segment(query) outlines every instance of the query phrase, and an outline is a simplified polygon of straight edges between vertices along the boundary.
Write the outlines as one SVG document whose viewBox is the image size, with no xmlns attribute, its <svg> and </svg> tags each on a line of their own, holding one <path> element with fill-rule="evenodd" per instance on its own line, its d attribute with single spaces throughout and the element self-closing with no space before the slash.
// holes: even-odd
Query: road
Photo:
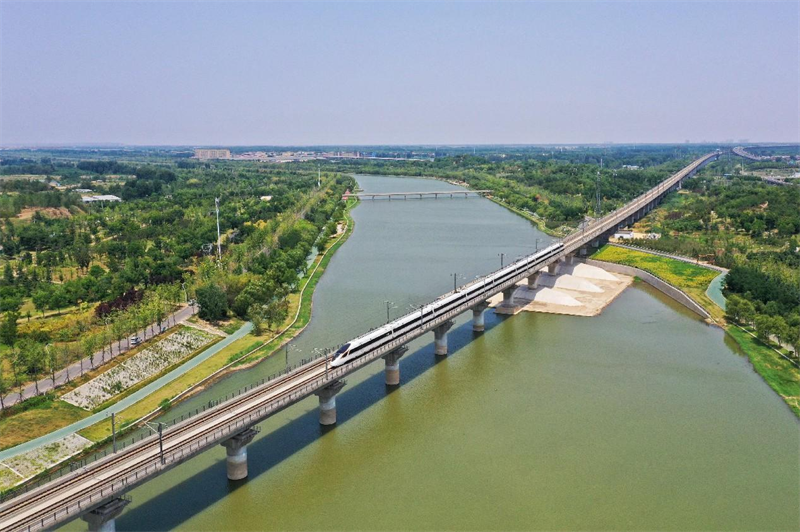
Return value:
<svg viewBox="0 0 800 532">
<path fill-rule="evenodd" d="M 102 350 L 95 353 L 93 357 L 85 357 L 73 363 L 67 367 L 55 373 L 55 379 L 50 376 L 40 379 L 37 383 L 31 382 L 26 384 L 20 389 L 6 395 L 3 399 L 3 406 L 8 407 L 35 396 L 52 390 L 78 377 L 93 368 L 92 358 L 94 358 L 98 368 L 134 347 L 128 345 L 129 338 L 120 343 L 116 342 L 111 344 L 110 349 L 106 347 Z M 168 317 L 162 324 L 169 329 L 185 321 L 192 316 L 196 307 L 185 306 Z M 158 325 L 154 323 L 130 336 L 138 336 L 144 340 L 148 340 L 158 335 Z"/>
</svg>

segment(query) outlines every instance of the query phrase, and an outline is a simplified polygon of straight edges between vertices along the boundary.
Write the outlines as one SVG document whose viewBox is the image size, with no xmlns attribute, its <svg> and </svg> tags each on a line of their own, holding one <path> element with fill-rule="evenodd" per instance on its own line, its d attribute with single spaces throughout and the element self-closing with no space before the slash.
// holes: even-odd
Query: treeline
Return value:
<svg viewBox="0 0 800 532">
<path fill-rule="evenodd" d="M 641 151 L 637 161 L 642 168 L 624 169 L 621 164 L 630 164 L 629 150 L 557 150 L 541 154 L 534 153 L 529 150 L 514 156 L 464 154 L 438 158 L 434 161 L 426 162 L 347 160 L 337 163 L 337 168 L 362 173 L 434 177 L 465 182 L 475 189 L 490 189 L 497 198 L 513 207 L 533 214 L 545 220 L 548 226 L 554 228 L 564 224 L 575 224 L 588 215 L 594 217 L 598 184 L 601 200 L 601 214 L 610 212 L 653 186 L 684 166 L 689 160 L 683 150 Z M 604 167 L 598 166 L 603 157 Z"/>
<path fill-rule="evenodd" d="M 309 263 L 308 259 L 315 245 L 318 253 L 323 250 L 327 241 L 336 229 L 336 222 L 343 217 L 344 203 L 340 197 L 346 189 L 355 187 L 354 181 L 348 177 L 338 177 L 326 194 L 310 202 L 303 218 L 284 220 L 253 230 L 241 244 L 233 246 L 222 268 L 206 267 L 198 273 L 201 283 L 196 292 L 201 317 L 214 321 L 224 319 L 231 313 L 241 318 L 247 318 L 253 323 L 256 334 L 260 334 L 263 324 L 270 328 L 283 322 L 286 318 L 289 306 L 286 297 L 297 285 L 301 276 L 305 275 Z M 267 237 L 278 234 L 277 241 L 272 245 Z"/>
</svg>

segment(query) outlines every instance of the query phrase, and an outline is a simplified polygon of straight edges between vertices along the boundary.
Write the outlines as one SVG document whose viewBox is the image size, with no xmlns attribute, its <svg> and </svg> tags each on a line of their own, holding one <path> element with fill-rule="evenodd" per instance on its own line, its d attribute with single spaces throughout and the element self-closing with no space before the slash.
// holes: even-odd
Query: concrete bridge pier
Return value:
<svg viewBox="0 0 800 532">
<path fill-rule="evenodd" d="M 121 514 L 123 510 L 131 501 L 129 499 L 118 497 L 98 507 L 83 515 L 82 519 L 86 521 L 90 532 L 116 532 L 115 519 Z"/>
<path fill-rule="evenodd" d="M 485 311 L 488 307 L 488 302 L 484 301 L 472 308 L 473 318 L 473 332 L 483 332 L 485 329 Z"/>
<path fill-rule="evenodd" d="M 548 274 L 553 275 L 557 275 L 561 268 L 562 263 L 566 261 L 565 257 L 559 257 L 556 261 L 548 265 Z"/>
<path fill-rule="evenodd" d="M 517 286 L 515 285 L 502 291 L 503 296 L 503 300 L 500 304 L 495 307 L 495 314 L 508 314 L 512 315 L 516 312 L 517 308 L 513 302 L 513 295 L 516 290 Z"/>
<path fill-rule="evenodd" d="M 248 476 L 247 452 L 247 446 L 259 431 L 251 427 L 237 434 L 220 444 L 226 448 L 226 454 L 227 478 L 230 480 L 242 480 Z"/>
<path fill-rule="evenodd" d="M 527 278 L 527 285 L 530 290 L 535 289 L 538 285 L 539 280 L 540 276 L 540 272 L 537 271 L 537 272 L 533 274 Z"/>
<path fill-rule="evenodd" d="M 336 406 L 335 397 L 344 386 L 345 382 L 337 379 L 327 386 L 316 391 L 315 393 L 319 398 L 320 409 L 319 414 L 319 421 L 321 425 L 332 425 L 336 423 Z"/>
<path fill-rule="evenodd" d="M 445 322 L 433 329 L 435 337 L 434 343 L 435 347 L 435 355 L 440 356 L 448 355 L 447 333 L 454 324 L 455 323 L 451 320 Z"/>
<path fill-rule="evenodd" d="M 408 351 L 408 347 L 404 346 L 401 346 L 382 357 L 385 362 L 385 384 L 388 386 L 395 386 L 400 384 L 400 372 L 399 359 Z"/>
</svg>

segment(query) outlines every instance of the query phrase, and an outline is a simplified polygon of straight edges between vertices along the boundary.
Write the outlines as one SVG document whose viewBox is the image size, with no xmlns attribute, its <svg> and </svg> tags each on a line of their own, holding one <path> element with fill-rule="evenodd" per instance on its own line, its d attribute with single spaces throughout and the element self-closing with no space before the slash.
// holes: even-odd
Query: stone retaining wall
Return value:
<svg viewBox="0 0 800 532">
<path fill-rule="evenodd" d="M 707 311 L 684 292 L 661 279 L 645 271 L 635 267 L 592 259 L 585 259 L 585 263 L 590 265 L 599 267 L 612 272 L 641 278 L 642 280 L 706 319 L 712 318 Z"/>
</svg>

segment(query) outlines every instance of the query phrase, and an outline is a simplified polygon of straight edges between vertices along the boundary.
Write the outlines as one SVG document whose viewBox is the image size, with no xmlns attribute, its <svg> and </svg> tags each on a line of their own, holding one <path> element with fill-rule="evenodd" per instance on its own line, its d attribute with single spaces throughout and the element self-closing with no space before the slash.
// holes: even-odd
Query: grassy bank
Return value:
<svg viewBox="0 0 800 532">
<path fill-rule="evenodd" d="M 316 257 L 309 269 L 312 273 L 301 280 L 297 291 L 289 296 L 289 318 L 278 328 L 279 332 L 266 331 L 261 335 L 249 334 L 231 344 L 154 393 L 118 413 L 116 417 L 121 427 L 125 427 L 158 409 L 164 400 L 174 401 L 178 395 L 183 399 L 199 391 L 227 373 L 256 363 L 269 357 L 303 330 L 310 320 L 313 292 L 326 267 L 334 254 L 353 232 L 354 224 L 349 211 L 357 204 L 357 200 L 350 200 L 344 214 L 347 224 L 344 233 L 336 237 L 335 243 L 321 256 Z M 111 436 L 110 420 L 104 420 L 82 430 L 78 433 L 92 441 L 99 442 Z"/>
<path fill-rule="evenodd" d="M 707 296 L 706 291 L 711 281 L 719 275 L 718 271 L 666 257 L 635 250 L 606 245 L 596 252 L 592 257 L 594 259 L 636 267 L 648 272 L 685 292 L 696 302 L 708 311 L 715 320 L 720 321 L 724 318 L 724 312 Z"/>
<path fill-rule="evenodd" d="M 90 413 L 78 407 L 57 399 L 51 395 L 30 399 L 26 410 L 0 418 L 0 450 L 7 449 L 51 432 L 87 417 Z"/>
<path fill-rule="evenodd" d="M 780 395 L 795 414 L 800 418 L 800 369 L 781 356 L 771 348 L 736 325 L 729 325 L 726 330 L 735 340 L 749 358 L 755 369 L 773 390 Z"/>
<path fill-rule="evenodd" d="M 718 322 L 724 323 L 724 313 L 705 293 L 709 283 L 717 276 L 719 272 L 666 257 L 613 246 L 604 246 L 592 258 L 636 267 L 649 272 L 682 290 L 709 311 Z M 800 369 L 773 349 L 738 326 L 731 324 L 726 326 L 726 330 L 748 357 L 756 371 L 776 393 L 780 395 L 796 415 L 800 418 Z"/>
</svg>

